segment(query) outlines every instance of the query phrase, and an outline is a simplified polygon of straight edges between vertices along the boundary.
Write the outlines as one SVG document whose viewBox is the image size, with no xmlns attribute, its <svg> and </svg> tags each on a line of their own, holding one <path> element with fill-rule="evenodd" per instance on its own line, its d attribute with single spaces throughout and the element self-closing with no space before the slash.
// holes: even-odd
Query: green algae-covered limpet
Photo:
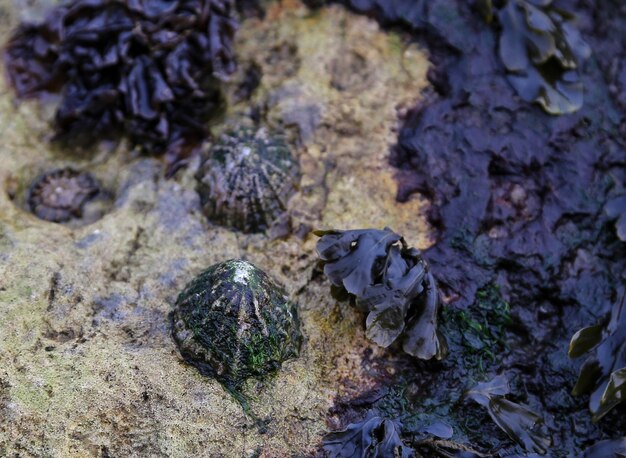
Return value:
<svg viewBox="0 0 626 458">
<path fill-rule="evenodd" d="M 282 135 L 263 128 L 256 130 L 244 127 L 239 127 L 221 136 L 219 141 L 212 147 L 202 163 L 196 175 L 198 182 L 197 190 L 200 196 L 203 211 L 208 219 L 218 224 L 234 228 L 246 233 L 264 232 L 286 212 L 289 198 L 297 191 L 298 185 L 299 167 Z"/>
<path fill-rule="evenodd" d="M 247 261 L 233 259 L 213 265 L 192 280 L 178 296 L 174 310 L 171 314 L 172 334 L 183 358 L 198 369 L 202 374 L 216 379 L 239 400 L 247 411 L 247 401 L 239 392 L 244 381 L 251 377 L 262 377 L 279 369 L 284 361 L 298 355 L 301 338 L 295 306 L 289 301 L 283 288 L 276 284 L 266 273 Z"/>
</svg>

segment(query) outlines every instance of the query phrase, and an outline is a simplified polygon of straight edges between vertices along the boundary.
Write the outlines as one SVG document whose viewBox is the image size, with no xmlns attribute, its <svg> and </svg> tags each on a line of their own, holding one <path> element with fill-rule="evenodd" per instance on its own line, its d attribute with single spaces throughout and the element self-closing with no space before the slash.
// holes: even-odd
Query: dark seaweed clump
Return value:
<svg viewBox="0 0 626 458">
<path fill-rule="evenodd" d="M 545 454 L 551 444 L 550 440 L 545 434 L 544 419 L 525 405 L 512 402 L 504 397 L 510 392 L 510 387 L 506 376 L 500 375 L 487 382 L 480 383 L 467 392 L 466 396 L 487 409 L 490 416 L 494 422 L 514 440 L 523 446 L 525 450 L 536 453 Z"/>
<path fill-rule="evenodd" d="M 576 27 L 576 18 L 566 10 L 556 7 L 551 0 L 510 0 L 495 2 L 499 8 L 495 8 L 492 0 L 475 0 L 475 9 L 490 23 L 497 17 L 499 40 L 497 48 L 500 59 L 507 71 L 507 78 L 520 97 L 529 102 L 534 101 L 540 104 L 547 113 L 558 114 L 574 112 L 583 105 L 583 84 L 580 78 L 580 72 L 583 64 L 589 57 L 591 51 Z M 458 10 L 452 12 L 453 6 L 440 1 L 431 2 L 423 0 L 397 2 L 382 0 L 349 0 L 344 2 L 356 10 L 377 18 L 386 24 L 407 26 L 425 37 L 431 48 L 445 48 L 445 42 L 457 50 L 463 50 L 467 45 L 462 34 L 457 33 L 464 28 L 460 22 L 465 20 Z M 441 41 L 439 34 L 445 26 L 452 32 Z M 462 28 L 454 30 L 454 24 L 459 24 Z M 432 82 L 443 85 L 442 80 Z M 433 71 L 431 77 L 438 78 Z M 450 89 L 445 83 L 445 91 Z"/>
<path fill-rule="evenodd" d="M 527 101 L 537 101 L 548 113 L 555 114 L 571 113 L 581 108 L 583 101 L 583 85 L 580 79 L 580 69 L 592 51 L 582 38 L 575 24 L 575 17 L 563 10 L 555 8 L 551 0 L 510 0 L 498 11 L 498 19 L 502 30 L 498 44 L 500 58 L 508 72 L 508 80 L 522 98 Z"/>
<path fill-rule="evenodd" d="M 237 25 L 232 0 L 180 0 L 164 1 L 142 0 L 79 0 L 52 10 L 42 24 L 21 24 L 8 41 L 4 58 L 10 82 L 19 97 L 26 98 L 62 91 L 62 99 L 54 121 L 56 139 L 87 143 L 115 132 L 125 132 L 134 144 L 153 154 L 165 154 L 169 175 L 185 163 L 193 150 L 206 135 L 206 122 L 223 105 L 218 80 L 233 72 L 235 66 L 232 42 Z"/>
<path fill-rule="evenodd" d="M 578 329 L 592 324 L 609 313 L 626 278 L 626 260 L 622 255 L 625 243 L 616 236 L 615 221 L 622 213 L 605 211 L 605 205 L 623 193 L 626 181 L 625 103 L 626 75 L 626 9 L 620 1 L 598 3 L 585 0 L 556 1 L 553 6 L 576 14 L 580 32 L 594 52 L 579 72 L 586 91 L 584 105 L 575 113 L 554 117 L 521 99 L 507 81 L 507 70 L 498 57 L 500 24 L 487 24 L 480 11 L 469 2 L 442 0 L 422 1 L 344 0 L 349 7 L 373 16 L 388 26 L 399 27 L 427 45 L 434 65 L 428 75 L 434 88 L 405 120 L 390 160 L 398 169 L 398 201 L 405 201 L 412 193 L 422 193 L 433 202 L 428 218 L 437 232 L 437 242 L 423 254 L 449 303 L 447 315 L 458 318 L 462 311 L 471 318 L 467 323 L 480 323 L 481 293 L 497 290 L 501 303 L 509 303 L 511 319 L 504 324 L 505 341 L 494 358 L 484 357 L 482 367 L 470 367 L 466 350 L 451 347 L 448 359 L 436 364 L 396 362 L 402 376 L 395 379 L 406 391 L 375 395 L 366 392 L 362 398 L 340 403 L 334 411 L 349 420 L 364 410 L 387 411 L 390 418 L 402 414 L 405 441 L 410 440 L 412 425 L 425 416 L 443 418 L 455 424 L 454 439 L 495 455 L 510 455 L 510 442 L 489 425 L 490 419 L 459 400 L 457 393 L 504 370 L 517 382 L 516 397 L 546 418 L 553 445 L 548 451 L 556 457 L 579 451 L 606 437 L 621 438 L 626 430 L 626 416 L 621 404 L 595 425 L 585 396 L 572 397 L 580 363 L 567 358 L 568 341 Z M 478 347 L 499 333 L 483 333 Z M 449 342 L 463 342 L 463 337 L 448 336 Z M 418 364 L 420 377 L 410 375 Z M 491 329 L 496 325 L 486 321 L 483 325 Z"/>
<path fill-rule="evenodd" d="M 330 457 L 349 457 L 366 456 L 374 458 L 384 458 L 389 457 L 408 458 L 413 456 L 413 451 L 402 442 L 398 433 L 399 429 L 393 421 L 376 416 L 362 422 L 348 425 L 345 430 L 330 433 L 324 437 L 324 450 Z"/>
<path fill-rule="evenodd" d="M 585 60 L 589 58 L 591 50 L 582 38 L 576 26 L 574 17 L 565 11 L 554 7 L 552 0 L 510 0 L 497 12 L 501 30 L 498 48 L 500 59 L 508 71 L 508 79 L 520 97 L 528 102 L 536 101 L 549 113 L 555 114 L 570 113 L 580 109 L 583 103 L 583 85 L 580 79 L 580 70 Z"/>
<path fill-rule="evenodd" d="M 447 351 L 446 341 L 437 329 L 437 323 L 440 298 L 435 281 L 419 250 L 409 247 L 401 236 L 386 228 L 382 230 L 371 229 L 340 231 L 316 231 L 315 234 L 321 237 L 316 248 L 320 259 L 324 266 L 324 272 L 341 296 L 350 295 L 358 309 L 368 313 L 366 320 L 366 334 L 369 339 L 383 347 L 387 347 L 396 341 L 402 341 L 402 348 L 408 354 L 421 359 L 442 359 Z"/>
<path fill-rule="evenodd" d="M 612 309 L 609 323 L 605 326 L 598 324 L 581 329 L 573 337 L 570 343 L 569 353 L 570 357 L 577 357 L 593 349 L 592 354 L 587 358 L 581 368 L 578 380 L 573 390 L 574 395 L 590 393 L 589 405 L 594 421 L 598 421 L 612 409 L 626 400 L 626 299 L 622 293 L 622 299 Z"/>
</svg>

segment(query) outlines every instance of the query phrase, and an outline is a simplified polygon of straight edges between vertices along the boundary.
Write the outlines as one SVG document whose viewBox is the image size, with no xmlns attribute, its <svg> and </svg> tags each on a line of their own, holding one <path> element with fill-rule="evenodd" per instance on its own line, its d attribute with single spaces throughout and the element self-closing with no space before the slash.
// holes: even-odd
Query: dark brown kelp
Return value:
<svg viewBox="0 0 626 458">
<path fill-rule="evenodd" d="M 325 436 L 323 443 L 324 450 L 329 458 L 369 457 L 374 458 L 385 458 L 389 457 L 406 458 L 413 456 L 413 451 L 402 442 L 399 435 L 399 428 L 393 421 L 376 416 L 359 423 L 350 424 L 342 431 L 331 432 Z"/>
<path fill-rule="evenodd" d="M 578 458 L 605 458 L 603 457 L 620 458 L 626 456 L 626 437 L 613 440 L 607 440 L 601 441 L 586 449 L 576 457 Z"/>
<path fill-rule="evenodd" d="M 612 409 L 626 399 L 626 298 L 622 296 L 621 301 L 616 304 L 612 310 L 609 323 L 606 327 L 600 324 L 581 329 L 572 338 L 569 349 L 569 357 L 577 357 L 591 350 L 594 351 L 582 365 L 577 383 L 573 390 L 574 395 L 590 393 L 589 407 L 593 415 L 594 421 L 598 421 Z"/>
<path fill-rule="evenodd" d="M 500 375 L 488 382 L 480 383 L 466 393 L 468 397 L 487 409 L 494 422 L 514 440 L 525 448 L 529 452 L 545 454 L 552 443 L 545 431 L 541 431 L 544 419 L 526 406 L 507 400 L 504 396 L 510 393 L 509 383 L 505 375 Z"/>
<path fill-rule="evenodd" d="M 403 23 L 415 27 L 425 25 L 427 1 L 423 0 L 409 0 L 399 1 L 377 0 L 342 0 L 356 11 L 372 16 L 387 24 Z M 310 3 L 317 4 L 324 3 L 316 0 L 310 0 Z"/>
<path fill-rule="evenodd" d="M 165 154 L 170 174 L 185 163 L 194 148 L 206 135 L 206 121 L 220 108 L 222 101 L 217 78 L 223 78 L 235 69 L 232 41 L 236 28 L 232 0 L 176 0 L 165 2 L 138 0 L 79 0 L 52 10 L 42 24 L 21 24 L 8 41 L 4 59 L 10 81 L 19 97 L 26 98 L 62 91 L 62 100 L 55 117 L 54 127 L 57 139 L 83 143 L 121 131 L 150 154 Z"/>
<path fill-rule="evenodd" d="M 497 15 L 502 30 L 499 41 L 499 56 L 508 71 L 508 80 L 524 101 L 537 101 L 548 113 L 555 114 L 570 113 L 581 108 L 583 101 L 583 86 L 580 76 L 580 68 L 591 52 L 590 48 L 583 40 L 574 23 L 574 18 L 571 14 L 553 7 L 551 0 L 509 0 Z"/>
<path fill-rule="evenodd" d="M 437 316 L 439 305 L 439 293 L 431 273 L 419 250 L 409 247 L 401 236 L 386 228 L 382 230 L 318 231 L 314 233 L 322 238 L 317 243 L 318 256 L 324 264 L 324 272 L 334 286 L 343 289 L 353 297 L 358 308 L 367 313 L 366 326 L 367 338 L 386 348 L 401 336 L 405 352 L 420 359 L 443 358 L 446 352 L 445 340 L 437 331 Z"/>
</svg>

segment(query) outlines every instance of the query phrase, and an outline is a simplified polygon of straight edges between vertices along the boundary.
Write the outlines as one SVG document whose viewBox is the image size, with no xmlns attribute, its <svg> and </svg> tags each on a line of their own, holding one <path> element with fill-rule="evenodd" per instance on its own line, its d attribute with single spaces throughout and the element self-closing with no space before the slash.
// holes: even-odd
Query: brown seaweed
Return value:
<svg viewBox="0 0 626 458">
<path fill-rule="evenodd" d="M 589 47 L 583 40 L 574 23 L 574 18 L 571 14 L 553 7 L 551 0 L 509 0 L 497 14 L 502 30 L 499 41 L 499 56 L 508 71 L 508 79 L 520 97 L 526 101 L 537 101 L 548 113 L 555 114 L 570 113 L 579 109 L 583 102 L 583 85 L 580 78 L 580 68 L 591 52 Z"/>
<path fill-rule="evenodd" d="M 581 367 L 578 380 L 573 390 L 574 396 L 590 392 L 589 407 L 593 415 L 594 421 L 598 421 L 612 409 L 626 399 L 626 298 L 623 294 L 620 302 L 616 304 L 612 310 L 609 323 L 605 326 L 596 325 L 581 329 L 572 338 L 569 349 L 569 357 L 577 357 L 593 349 L 592 355 L 587 358 Z"/>
<path fill-rule="evenodd" d="M 586 449 L 576 457 L 578 458 L 599 458 L 601 457 L 622 458 L 626 456 L 626 436 L 625 438 L 610 440 L 603 440 Z"/>
<path fill-rule="evenodd" d="M 387 347 L 402 336 L 403 351 L 420 359 L 441 359 L 447 354 L 445 339 L 437 330 L 437 317 L 440 299 L 438 289 L 426 263 L 422 259 L 419 250 L 409 247 L 401 236 L 386 228 L 382 231 L 373 229 L 340 231 L 316 231 L 315 234 L 321 237 L 317 244 L 318 255 L 324 266 L 324 272 L 334 286 L 341 288 L 355 299 L 356 306 L 361 310 L 368 313 L 366 320 L 366 334 L 369 339 L 383 347 Z"/>
<path fill-rule="evenodd" d="M 235 69 L 232 41 L 237 26 L 232 0 L 175 0 L 166 2 L 145 0 L 79 0 L 52 10 L 41 24 L 24 23 L 18 27 L 7 43 L 4 59 L 10 83 L 20 98 L 28 98 L 62 91 L 62 99 L 54 121 L 55 139 L 85 144 L 117 132 L 125 132 L 133 143 L 151 154 L 165 154 L 169 175 L 187 161 L 194 149 L 207 135 L 206 121 L 218 111 L 223 103 L 219 87 L 219 78 L 224 78 Z"/>
<path fill-rule="evenodd" d="M 413 451 L 403 443 L 399 436 L 399 428 L 393 421 L 376 416 L 362 422 L 348 425 L 345 430 L 328 433 L 323 439 L 323 448 L 329 458 L 355 458 L 359 457 L 382 458 L 392 457 L 407 458 L 413 456 Z"/>
<path fill-rule="evenodd" d="M 500 375 L 488 382 L 480 383 L 466 393 L 468 397 L 487 409 L 494 422 L 514 440 L 530 452 L 545 454 L 551 444 L 550 438 L 540 429 L 544 422 L 543 418 L 524 405 L 507 400 L 504 396 L 510 393 L 509 383 L 505 375 Z"/>
<path fill-rule="evenodd" d="M 499 9 L 491 1 L 475 0 L 475 7 L 489 24 L 497 17 L 501 32 L 499 40 L 499 56 L 507 71 L 507 78 L 520 97 L 526 101 L 536 101 L 550 114 L 570 113 L 579 109 L 583 102 L 583 86 L 580 75 L 581 67 L 590 54 L 590 48 L 579 33 L 574 16 L 565 10 L 554 7 L 551 0 L 509 0 L 498 3 Z M 442 48 L 444 43 L 457 50 L 464 51 L 470 44 L 465 40 L 462 32 L 467 26 L 463 24 L 463 11 L 452 2 L 436 1 L 345 0 L 353 9 L 377 18 L 386 24 L 401 24 L 425 33 L 431 47 Z M 447 27 L 445 35 L 440 32 Z"/>
</svg>

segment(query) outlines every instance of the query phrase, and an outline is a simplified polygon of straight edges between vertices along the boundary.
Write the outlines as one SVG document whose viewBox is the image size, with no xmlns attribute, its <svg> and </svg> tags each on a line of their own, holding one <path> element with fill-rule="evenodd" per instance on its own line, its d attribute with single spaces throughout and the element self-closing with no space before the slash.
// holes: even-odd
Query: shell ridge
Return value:
<svg viewBox="0 0 626 458">
<path fill-rule="evenodd" d="M 196 175 L 200 197 L 205 215 L 216 223 L 232 227 L 247 233 L 262 232 L 268 229 L 288 208 L 287 204 L 291 195 L 298 191 L 298 165 L 285 141 L 283 136 L 262 128 L 256 131 L 242 127 L 223 135 L 204 158 Z"/>
</svg>

